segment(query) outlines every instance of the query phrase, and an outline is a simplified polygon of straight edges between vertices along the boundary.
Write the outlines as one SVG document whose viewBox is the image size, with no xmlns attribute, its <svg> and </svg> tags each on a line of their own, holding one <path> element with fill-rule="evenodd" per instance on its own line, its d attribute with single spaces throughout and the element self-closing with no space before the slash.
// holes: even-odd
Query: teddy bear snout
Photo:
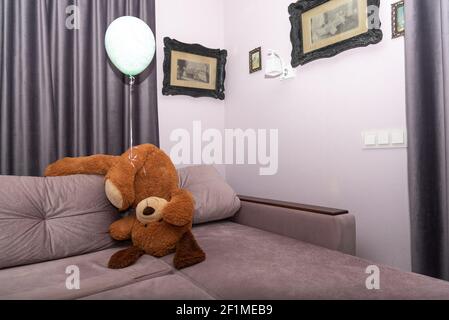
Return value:
<svg viewBox="0 0 449 320">
<path fill-rule="evenodd" d="M 152 222 L 157 221 L 163 218 L 163 211 L 165 207 L 168 203 L 165 199 L 156 197 L 150 197 L 143 200 L 137 205 L 136 210 L 136 216 L 139 221 L 143 224 Z"/>
<path fill-rule="evenodd" d="M 148 207 L 144 209 L 143 214 L 145 216 L 150 216 L 155 213 L 155 209 L 151 207 Z"/>
</svg>

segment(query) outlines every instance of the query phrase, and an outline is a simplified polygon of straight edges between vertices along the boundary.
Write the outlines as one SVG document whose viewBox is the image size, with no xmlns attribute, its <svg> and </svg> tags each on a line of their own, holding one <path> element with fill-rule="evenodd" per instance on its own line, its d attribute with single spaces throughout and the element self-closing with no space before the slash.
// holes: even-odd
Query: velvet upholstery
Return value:
<svg viewBox="0 0 449 320">
<path fill-rule="evenodd" d="M 15 266 L 62 258 L 101 250 L 112 247 L 115 243 L 109 233 L 109 226 L 119 218 L 118 210 L 111 205 L 105 194 L 104 177 L 95 175 L 71 175 L 62 177 L 30 177 L 0 176 L 0 269 Z M 197 166 L 179 170 L 180 186 L 190 191 L 196 199 L 195 222 L 197 223 L 226 218 L 234 215 L 240 206 L 240 201 L 232 189 L 212 166 Z"/>
<path fill-rule="evenodd" d="M 68 258 L 1 270 L 0 271 L 0 299 L 75 299 L 94 294 L 106 290 L 124 286 L 135 282 L 170 273 L 171 269 L 168 265 L 153 257 L 146 255 L 141 258 L 138 264 L 134 265 L 122 270 L 113 270 L 108 268 L 107 265 L 109 258 L 117 249 L 117 248 Z M 66 280 L 69 275 L 65 273 L 68 266 L 78 266 L 80 273 L 80 289 L 69 290 L 66 286 Z"/>
<path fill-rule="evenodd" d="M 87 300 L 115 300 L 119 298 L 122 300 L 140 300 L 144 299 L 153 300 L 210 300 L 214 298 L 205 291 L 181 275 L 176 275 L 170 274 L 134 283 L 123 287 L 122 287 L 102 292 L 83 298 Z"/>
<path fill-rule="evenodd" d="M 115 243 L 108 233 L 108 226 L 118 218 L 117 210 L 110 204 L 104 192 L 104 178 L 97 176 L 75 176 L 52 178 L 0 176 L 0 268 L 15 266 L 62 258 L 101 250 L 112 247 Z"/>
<path fill-rule="evenodd" d="M 299 240 L 331 249 L 354 255 L 356 254 L 356 230 L 355 217 L 350 214 L 345 214 L 333 216 L 309 212 L 263 204 L 259 204 L 242 201 L 242 207 L 232 220 L 238 223 L 293 238 Z"/>
<path fill-rule="evenodd" d="M 449 299 L 449 282 L 443 281 L 377 264 L 380 269 L 380 290 L 368 290 L 365 285 L 367 277 L 366 268 L 375 263 L 303 242 L 276 234 L 230 222 L 220 222 L 194 227 L 195 236 L 207 254 L 207 260 L 191 268 L 187 268 L 179 272 L 201 286 L 210 294 L 219 299 Z M 164 261 L 170 261 L 170 257 L 165 257 Z"/>
<path fill-rule="evenodd" d="M 209 257 L 203 263 L 178 271 L 173 269 L 171 255 L 160 259 L 145 255 L 133 266 L 119 270 L 108 269 L 106 265 L 109 257 L 118 248 L 59 260 L 0 270 L 0 299 L 71 299 L 75 298 L 98 299 L 254 299 L 449 299 L 449 283 L 439 280 L 380 265 L 380 290 L 368 290 L 365 286 L 366 276 L 366 267 L 374 263 L 356 257 L 302 242 L 292 238 L 234 223 L 229 221 L 198 225 L 193 228 L 195 236 Z M 80 267 L 81 285 L 80 290 L 67 290 L 65 286 L 66 277 L 65 268 L 70 265 L 76 265 Z"/>
<path fill-rule="evenodd" d="M 181 168 L 178 171 L 180 188 L 188 189 L 194 197 L 195 201 L 195 205 L 194 224 L 202 223 L 225 219 L 233 216 L 240 207 L 240 201 L 235 192 L 220 174 L 215 167 L 208 165 L 200 165 L 198 166 L 192 166 Z"/>
</svg>

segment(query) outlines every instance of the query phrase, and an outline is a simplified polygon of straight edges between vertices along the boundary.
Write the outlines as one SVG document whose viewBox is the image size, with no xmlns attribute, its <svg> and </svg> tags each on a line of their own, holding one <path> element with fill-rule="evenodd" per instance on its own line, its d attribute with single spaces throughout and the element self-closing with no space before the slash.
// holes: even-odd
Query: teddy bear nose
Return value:
<svg viewBox="0 0 449 320">
<path fill-rule="evenodd" d="M 152 215 L 155 211 L 155 209 L 151 207 L 148 207 L 144 209 L 143 214 L 144 216 L 148 216 Z"/>
</svg>

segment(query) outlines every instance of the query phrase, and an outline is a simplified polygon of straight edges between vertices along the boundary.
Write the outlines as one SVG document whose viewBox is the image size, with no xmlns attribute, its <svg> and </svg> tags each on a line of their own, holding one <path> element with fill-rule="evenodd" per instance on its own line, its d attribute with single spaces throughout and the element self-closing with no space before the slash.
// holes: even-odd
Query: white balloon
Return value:
<svg viewBox="0 0 449 320">
<path fill-rule="evenodd" d="M 139 74 L 145 70 L 150 64 L 154 57 L 155 51 L 155 38 L 153 32 L 145 22 L 138 18 L 130 16 L 123 16 L 113 21 L 107 29 L 105 37 L 105 45 L 107 53 L 112 63 L 124 74 L 130 76 L 134 76 Z"/>
</svg>

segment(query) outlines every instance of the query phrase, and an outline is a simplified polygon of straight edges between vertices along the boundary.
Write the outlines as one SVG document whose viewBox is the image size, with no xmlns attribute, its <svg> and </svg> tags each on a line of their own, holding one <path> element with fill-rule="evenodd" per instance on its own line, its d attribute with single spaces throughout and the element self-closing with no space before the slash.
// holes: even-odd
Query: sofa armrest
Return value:
<svg viewBox="0 0 449 320">
<path fill-rule="evenodd" d="M 234 222 L 267 231 L 297 239 L 306 242 L 345 253 L 355 255 L 356 247 L 355 242 L 356 232 L 355 217 L 346 210 L 337 209 L 287 202 L 243 196 L 239 196 L 241 203 L 241 208 L 233 218 Z"/>
</svg>

